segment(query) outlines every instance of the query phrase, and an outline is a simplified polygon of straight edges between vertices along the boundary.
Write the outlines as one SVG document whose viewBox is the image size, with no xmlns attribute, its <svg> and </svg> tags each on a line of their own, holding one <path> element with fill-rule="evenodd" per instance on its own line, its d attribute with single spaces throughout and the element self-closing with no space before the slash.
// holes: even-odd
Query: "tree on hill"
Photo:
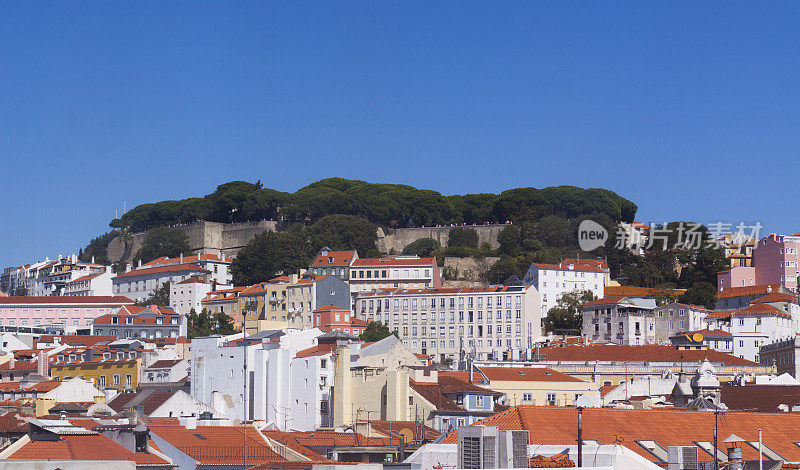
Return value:
<svg viewBox="0 0 800 470">
<path fill-rule="evenodd" d="M 177 229 L 165 227 L 159 227 L 149 231 L 145 237 L 141 247 L 137 252 L 134 258 L 134 263 L 139 261 L 146 263 L 161 257 L 177 257 L 182 254 L 187 255 L 191 254 L 191 249 L 186 235 L 181 231 Z"/>
<path fill-rule="evenodd" d="M 373 342 L 381 340 L 389 336 L 394 335 L 399 338 L 397 331 L 390 331 L 388 327 L 380 322 L 373 321 L 368 325 L 360 336 L 360 340 L 367 342 Z"/>
<path fill-rule="evenodd" d="M 582 304 L 597 299 L 591 291 L 587 290 L 581 291 L 577 290 L 562 294 L 558 299 L 556 305 L 549 310 L 544 321 L 546 330 L 549 332 L 559 330 L 576 330 L 580 332 L 582 328 L 582 317 L 580 308 Z"/>
<path fill-rule="evenodd" d="M 475 229 L 466 227 L 454 227 L 449 230 L 448 235 L 448 247 L 477 248 L 479 239 L 477 231 Z"/>
<path fill-rule="evenodd" d="M 315 253 L 310 244 L 305 240 L 301 234 L 289 232 L 276 233 L 271 231 L 267 231 L 254 237 L 246 246 L 241 249 L 231 264 L 231 271 L 236 285 L 249 285 L 266 281 L 282 274 L 298 272 L 300 268 L 307 268 Z"/>
<path fill-rule="evenodd" d="M 688 288 L 684 294 L 679 299 L 680 302 L 692 305 L 696 305 L 704 307 L 708 309 L 714 309 L 716 305 L 716 290 L 713 284 L 706 282 L 700 282 Z"/>
<path fill-rule="evenodd" d="M 374 249 L 377 238 L 377 226 L 368 220 L 360 217 L 349 215 L 336 214 L 323 217 L 305 230 L 315 252 L 325 246 L 335 250 L 345 250 L 354 249 L 361 253 L 365 253 L 369 250 Z"/>
<path fill-rule="evenodd" d="M 430 238 L 421 238 L 405 246 L 402 252 L 403 255 L 416 255 L 422 257 L 430 257 L 434 255 L 435 251 L 441 248 L 440 244 L 437 240 Z"/>
<path fill-rule="evenodd" d="M 110 261 L 108 257 L 108 245 L 111 240 L 115 238 L 116 234 L 113 232 L 109 232 L 92 239 L 86 247 L 80 252 L 78 257 L 79 261 L 87 263 L 92 261 L 93 258 L 95 263 L 106 265 L 111 265 Z"/>
<path fill-rule="evenodd" d="M 493 264 L 489 269 L 486 275 L 487 277 L 487 281 L 491 284 L 504 284 L 509 281 L 513 282 L 514 279 L 519 279 L 519 274 L 513 260 L 509 257 L 505 256 Z"/>
<path fill-rule="evenodd" d="M 503 228 L 498 235 L 498 242 L 500 245 L 500 252 L 512 256 L 516 255 L 522 248 L 522 233 L 516 225 L 510 225 Z"/>
</svg>

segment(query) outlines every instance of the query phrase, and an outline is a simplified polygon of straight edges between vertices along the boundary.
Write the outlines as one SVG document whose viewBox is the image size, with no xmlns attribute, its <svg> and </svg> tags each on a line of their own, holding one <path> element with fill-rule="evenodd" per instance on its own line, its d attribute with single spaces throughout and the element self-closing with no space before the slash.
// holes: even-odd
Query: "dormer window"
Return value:
<svg viewBox="0 0 800 470">
<path fill-rule="evenodd" d="M 173 325 L 177 325 L 178 323 L 178 317 L 172 317 L 170 323 Z"/>
<path fill-rule="evenodd" d="M 64 356 L 60 354 L 58 356 L 57 354 L 57 359 L 59 362 L 63 362 L 64 360 Z"/>
<path fill-rule="evenodd" d="M 117 355 L 117 359 L 124 359 L 124 353 L 122 352 L 118 352 Z"/>
<path fill-rule="evenodd" d="M 129 354 L 129 358 L 136 358 L 136 352 L 132 351 Z"/>
<path fill-rule="evenodd" d="M 163 324 L 163 319 L 164 318 L 160 317 L 156 319 L 156 324 L 160 325 Z"/>
<path fill-rule="evenodd" d="M 134 322 L 134 318 L 132 317 L 127 317 L 125 323 L 128 324 L 133 324 Z"/>
<path fill-rule="evenodd" d="M 111 358 L 111 354 L 109 353 L 104 353 L 103 355 L 103 359 L 106 360 L 110 360 Z"/>
<path fill-rule="evenodd" d="M 117 316 L 113 316 L 111 319 L 111 324 L 119 324 L 119 317 Z"/>
<path fill-rule="evenodd" d="M 69 357 L 69 361 L 72 362 L 76 361 L 77 358 L 75 354 L 70 354 Z"/>
</svg>

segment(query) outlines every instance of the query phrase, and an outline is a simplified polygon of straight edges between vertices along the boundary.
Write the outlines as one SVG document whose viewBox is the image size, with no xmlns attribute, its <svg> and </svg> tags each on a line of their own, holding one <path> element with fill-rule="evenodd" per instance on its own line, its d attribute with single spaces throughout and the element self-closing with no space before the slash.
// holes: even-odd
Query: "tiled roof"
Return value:
<svg viewBox="0 0 800 470">
<path fill-rule="evenodd" d="M 547 361 L 614 361 L 618 362 L 633 361 L 639 361 L 655 363 L 661 362 L 688 363 L 700 363 L 706 358 L 713 363 L 721 363 L 728 366 L 759 366 L 760 364 L 714 350 L 678 350 L 675 346 L 667 345 L 628 345 L 606 344 L 591 344 L 585 345 L 550 346 L 539 348 L 539 354 L 545 357 Z"/>
<path fill-rule="evenodd" d="M 385 266 L 431 266 L 435 264 L 435 258 L 396 257 L 398 258 L 363 258 L 355 260 L 351 265 L 355 267 L 365 267 L 376 266 L 380 267 Z"/>
<path fill-rule="evenodd" d="M 313 276 L 305 277 L 297 280 L 297 284 L 302 284 L 315 283 L 324 279 L 331 276 L 332 275 L 315 275 Z"/>
<path fill-rule="evenodd" d="M 731 317 L 734 312 L 733 310 L 713 310 L 703 317 L 703 321 L 706 321 L 720 319 L 727 319 Z"/>
<path fill-rule="evenodd" d="M 714 413 L 677 410 L 644 410 L 597 408 L 583 408 L 583 439 L 595 440 L 604 445 L 610 445 L 618 442 L 651 461 L 665 464 L 636 442 L 653 440 L 665 449 L 671 446 L 696 446 L 695 442 L 710 442 L 715 419 Z M 530 444 L 557 445 L 570 445 L 574 444 L 578 410 L 572 407 L 517 406 L 477 422 L 477 424 L 498 426 L 502 430 L 528 430 Z M 800 426 L 800 414 L 790 413 L 761 413 L 729 412 L 719 422 L 718 435 L 723 437 L 735 434 L 750 442 L 758 440 L 758 429 L 763 429 L 763 443 L 791 463 L 800 461 L 800 447 L 795 445 L 796 431 Z M 744 460 L 756 460 L 758 455 L 757 449 L 745 444 L 742 449 Z M 453 431 L 444 438 L 443 443 L 453 444 L 457 442 L 457 431 Z M 699 449 L 698 456 L 701 461 L 711 461 L 714 457 Z M 720 444 L 720 448 L 724 450 L 724 444 Z"/>
<path fill-rule="evenodd" d="M 113 325 L 123 327 L 126 325 L 157 325 L 157 318 L 161 318 L 164 326 L 169 326 L 172 318 L 178 318 L 178 323 L 182 322 L 182 316 L 170 308 L 152 305 L 146 307 L 140 306 L 124 306 L 116 313 L 103 315 L 95 319 L 93 323 L 97 325 Z M 112 323 L 112 318 L 119 318 L 119 323 Z M 126 323 L 126 318 L 133 318 L 133 323 Z M 152 312 L 153 316 L 145 315 L 146 316 L 139 315 L 144 312 L 148 314 Z M 146 308 L 150 311 L 145 312 Z"/>
<path fill-rule="evenodd" d="M 38 342 L 41 343 L 54 343 L 56 339 L 59 339 L 61 345 L 81 345 L 87 347 L 97 344 L 107 344 L 116 340 L 116 336 L 112 335 L 42 335 Z"/>
<path fill-rule="evenodd" d="M 679 296 L 685 293 L 686 289 L 651 288 L 647 287 L 631 286 L 604 286 L 604 295 L 609 296 L 646 297 L 657 296 L 667 294 L 675 296 Z"/>
<path fill-rule="evenodd" d="M 749 384 L 743 386 L 728 384 L 723 384 L 721 388 L 721 400 L 731 410 L 741 410 L 765 412 L 777 412 L 779 405 L 787 405 L 791 411 L 793 406 L 800 403 L 800 385 L 771 385 Z"/>
<path fill-rule="evenodd" d="M 177 283 L 178 284 L 191 284 L 195 283 L 204 284 L 208 284 L 207 282 L 202 280 L 199 276 L 193 276 Z"/>
<path fill-rule="evenodd" d="M 333 463 L 333 461 L 329 460 L 323 456 L 303 445 L 299 443 L 297 436 L 301 433 L 273 430 L 263 430 L 262 433 L 266 438 L 272 441 L 277 441 L 290 449 L 309 459 L 308 463 Z M 265 469 L 272 470 L 267 464 L 263 464 Z M 258 466 L 256 467 L 251 467 L 250 470 L 262 468 Z M 302 433 L 301 438 L 305 435 Z"/>
<path fill-rule="evenodd" d="M 608 305 L 615 305 L 619 304 L 634 305 L 627 297 L 623 296 L 606 296 L 606 297 L 599 299 L 594 300 L 583 303 L 582 306 Z"/>
<path fill-rule="evenodd" d="M 164 266 L 135 269 L 117 276 L 114 279 L 149 275 L 156 274 L 178 272 L 189 272 L 210 273 L 210 271 L 202 268 L 194 264 L 180 264 L 176 265 Z"/>
<path fill-rule="evenodd" d="M 194 429 L 188 429 L 180 425 L 172 425 L 150 424 L 149 427 L 151 432 L 196 460 L 202 465 L 242 465 L 244 461 L 243 445 L 245 432 L 242 426 L 198 426 Z M 271 462 L 288 462 L 270 448 L 267 443 L 252 426 L 248 426 L 247 439 L 247 460 L 249 465 L 255 465 Z"/>
<path fill-rule="evenodd" d="M 49 392 L 62 384 L 62 382 L 56 381 L 42 381 L 23 389 L 20 382 L 8 382 L 0 383 L 0 392 L 18 392 L 22 391 L 26 392 L 30 391 L 41 392 Z"/>
<path fill-rule="evenodd" d="M 330 311 L 339 312 L 349 312 L 350 310 L 346 308 L 343 308 L 331 305 L 325 305 L 320 307 L 313 311 L 314 313 L 321 312 L 326 312 Z"/>
<path fill-rule="evenodd" d="M 753 300 L 749 303 L 764 303 L 787 302 L 798 302 L 798 298 L 796 296 L 784 293 L 778 292 L 771 292 L 763 296 Z"/>
<path fill-rule="evenodd" d="M 489 381 L 514 381 L 537 382 L 584 382 L 584 381 L 546 367 L 486 367 L 482 366 L 478 368 Z"/>
<path fill-rule="evenodd" d="M 126 409 L 132 409 L 141 406 L 143 414 L 147 416 L 154 412 L 176 393 L 176 391 L 165 391 L 167 392 L 148 390 L 134 392 L 126 392 L 116 395 L 107 405 L 118 413 Z"/>
<path fill-rule="evenodd" d="M 349 266 L 350 262 L 356 255 L 355 250 L 346 250 L 344 251 L 328 251 L 328 253 L 323 255 L 322 253 L 318 254 L 311 263 L 310 267 L 338 267 Z"/>
<path fill-rule="evenodd" d="M 37 370 L 38 366 L 36 362 L 30 361 L 15 361 L 12 368 L 10 361 L 0 364 L 0 371 L 24 371 Z"/>
<path fill-rule="evenodd" d="M 780 284 L 772 284 L 768 285 L 761 285 L 726 288 L 717 293 L 717 298 L 726 298 L 748 296 L 754 296 L 765 295 L 769 292 L 767 291 L 778 292 L 781 286 Z"/>
<path fill-rule="evenodd" d="M 23 304 L 54 304 L 75 305 L 94 304 L 131 305 L 135 302 L 124 296 L 10 296 L 0 298 L 0 305 Z"/>
<path fill-rule="evenodd" d="M 7 458 L 12 459 L 49 460 L 95 460 L 132 461 L 139 465 L 169 465 L 167 461 L 153 454 L 138 452 L 134 453 L 110 439 L 100 434 L 90 435 L 60 435 L 58 441 L 32 441 L 25 444 Z"/>
<path fill-rule="evenodd" d="M 591 265 L 580 263 L 570 263 L 562 262 L 558 264 L 534 263 L 532 264 L 541 270 L 573 271 L 592 272 L 604 272 L 604 268 L 596 265 Z"/>
<path fill-rule="evenodd" d="M 763 303 L 759 303 L 755 304 L 752 304 L 743 309 L 731 312 L 733 316 L 778 316 L 788 318 L 792 318 L 789 314 L 769 304 Z"/>
<path fill-rule="evenodd" d="M 179 363 L 183 361 L 182 359 L 175 359 L 171 360 L 159 360 L 155 362 L 145 369 L 148 370 L 153 369 L 157 369 L 170 368 Z"/>
<path fill-rule="evenodd" d="M 335 343 L 323 343 L 301 351 L 297 352 L 296 358 L 302 358 L 320 356 L 330 354 L 335 349 L 336 345 Z"/>
<path fill-rule="evenodd" d="M 309 448 L 327 448 L 340 447 L 385 446 L 392 446 L 393 444 L 389 438 L 377 437 L 367 437 L 359 433 L 349 432 L 324 431 L 318 430 L 317 431 L 295 432 L 291 433 L 299 444 Z"/>
<path fill-rule="evenodd" d="M 7 413 L 7 414 L 0 416 L 0 433 L 27 433 L 29 426 L 26 418 L 32 417 L 16 413 Z"/>
</svg>

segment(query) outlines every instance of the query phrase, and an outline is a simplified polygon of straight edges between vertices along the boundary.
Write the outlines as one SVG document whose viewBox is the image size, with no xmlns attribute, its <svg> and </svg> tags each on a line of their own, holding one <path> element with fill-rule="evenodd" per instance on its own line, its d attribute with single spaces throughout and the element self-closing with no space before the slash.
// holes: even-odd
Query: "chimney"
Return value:
<svg viewBox="0 0 800 470">
<path fill-rule="evenodd" d="M 334 387 L 333 422 L 334 426 L 340 426 L 344 424 L 352 424 L 352 401 L 351 397 L 352 383 L 352 379 L 350 365 L 350 350 L 348 346 L 336 347 L 332 358 L 334 363 Z"/>
<path fill-rule="evenodd" d="M 11 352 L 11 357 L 9 361 L 9 369 L 13 369 L 15 366 L 15 359 L 14 354 L 15 353 Z"/>
<path fill-rule="evenodd" d="M 91 264 L 95 264 L 95 259 L 94 254 L 91 258 Z"/>
<path fill-rule="evenodd" d="M 181 253 L 179 259 L 179 264 L 183 264 L 183 253 Z"/>
<path fill-rule="evenodd" d="M 767 285 L 766 288 L 766 293 L 771 293 L 772 291 L 772 287 L 771 285 Z"/>
<path fill-rule="evenodd" d="M 138 261 L 138 268 L 141 268 L 142 264 L 142 260 L 140 258 Z"/>
<path fill-rule="evenodd" d="M 130 263 L 126 263 L 125 267 L 125 271 L 126 273 L 131 271 L 132 269 L 132 264 Z"/>
</svg>

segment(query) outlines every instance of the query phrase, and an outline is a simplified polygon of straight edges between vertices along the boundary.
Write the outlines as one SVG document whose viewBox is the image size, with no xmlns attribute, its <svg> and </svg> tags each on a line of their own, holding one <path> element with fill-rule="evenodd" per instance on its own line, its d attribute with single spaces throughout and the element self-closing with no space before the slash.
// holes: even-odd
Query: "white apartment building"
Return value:
<svg viewBox="0 0 800 470">
<path fill-rule="evenodd" d="M 141 267 L 137 269 L 131 270 L 112 278 L 113 295 L 123 295 L 135 301 L 145 301 L 157 289 L 166 282 L 174 284 L 193 277 L 207 278 L 210 272 L 194 264 L 180 264 L 167 266 L 149 267 Z"/>
<path fill-rule="evenodd" d="M 71 282 L 83 277 L 89 276 L 93 274 L 106 272 L 107 267 L 91 263 L 78 262 L 77 255 L 73 254 L 65 258 L 61 258 L 57 261 L 48 263 L 37 270 L 28 288 L 28 295 L 37 296 L 58 296 L 65 295 L 66 285 Z M 96 295 L 109 295 L 110 291 L 106 293 Z"/>
<path fill-rule="evenodd" d="M 460 351 L 481 359 L 499 357 L 502 351 L 531 347 L 542 335 L 542 314 L 538 292 L 531 286 L 491 286 L 476 288 L 385 289 L 375 292 L 362 292 L 356 298 L 356 317 L 366 321 L 379 321 L 398 333 L 405 346 L 414 353 L 428 354 L 443 360 L 447 358 L 457 358 Z"/>
<path fill-rule="evenodd" d="M 608 267 L 604 261 L 589 259 L 567 259 L 558 264 L 533 263 L 523 279 L 523 285 L 531 285 L 535 287 L 541 298 L 541 310 L 545 316 L 550 308 L 554 307 L 561 296 L 565 293 L 577 290 L 589 290 L 599 299 L 604 298 L 604 287 L 610 284 L 610 276 Z"/>
<path fill-rule="evenodd" d="M 349 277 L 350 292 L 354 295 L 359 293 L 391 288 L 409 289 L 432 288 L 441 287 L 441 274 L 435 258 L 421 258 L 417 256 L 397 256 L 384 258 L 365 258 L 353 260 L 350 266 Z"/>
<path fill-rule="evenodd" d="M 162 257 L 139 266 L 143 268 L 149 268 L 175 266 L 187 264 L 193 264 L 203 269 L 208 271 L 208 281 L 224 285 L 232 284 L 233 281 L 230 267 L 232 260 L 223 255 L 207 254 L 199 254 L 201 255 L 181 256 L 174 258 Z"/>
<path fill-rule="evenodd" d="M 72 281 L 67 282 L 64 287 L 64 296 L 111 296 L 113 292 L 112 283 L 111 279 L 114 275 L 110 266 L 106 266 L 103 271 L 80 277 Z"/>
<path fill-rule="evenodd" d="M 213 290 L 214 285 L 198 277 L 191 277 L 185 280 L 172 284 L 170 290 L 170 305 L 173 310 L 182 315 L 188 314 L 193 307 L 198 314 L 202 311 L 202 300 L 205 299 L 207 294 Z"/>
<path fill-rule="evenodd" d="M 779 300 L 780 293 L 774 293 L 752 301 L 748 307 L 738 310 L 717 310 L 710 313 L 704 318 L 704 322 L 708 325 L 708 329 L 718 329 L 730 333 L 732 337 L 732 354 L 739 357 L 753 361 L 759 362 L 759 347 L 779 341 L 792 339 L 797 336 L 798 332 L 797 324 L 800 317 L 800 308 L 796 301 Z"/>
</svg>

